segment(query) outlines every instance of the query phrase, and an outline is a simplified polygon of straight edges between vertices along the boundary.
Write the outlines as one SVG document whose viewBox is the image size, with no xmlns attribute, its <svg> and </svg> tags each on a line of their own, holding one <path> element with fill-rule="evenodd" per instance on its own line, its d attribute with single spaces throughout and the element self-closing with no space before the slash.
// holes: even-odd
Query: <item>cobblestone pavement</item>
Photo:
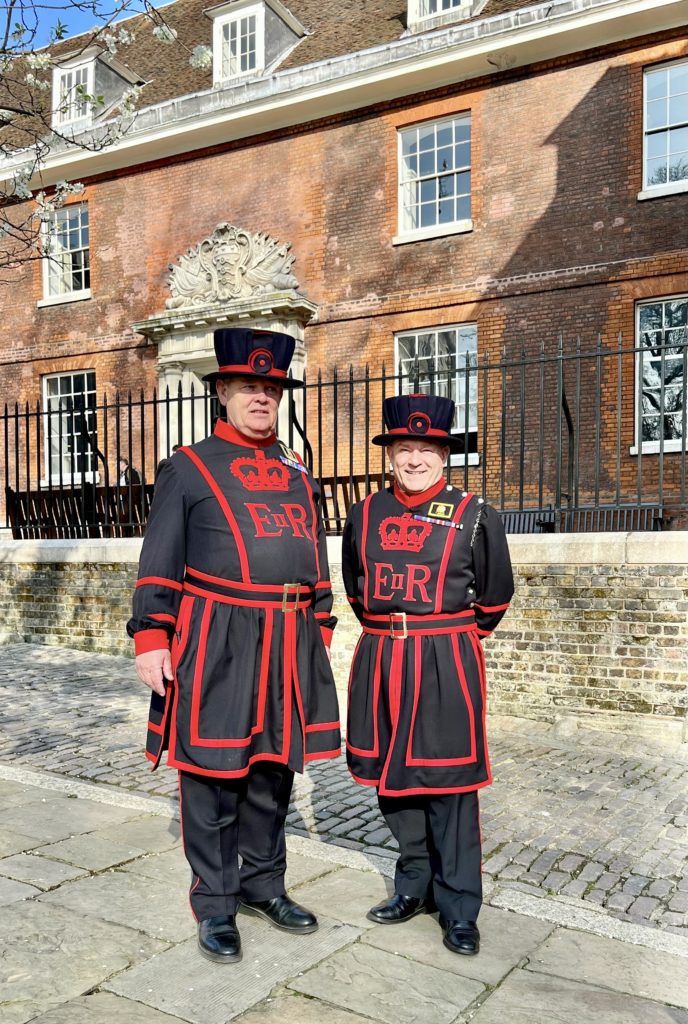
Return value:
<svg viewBox="0 0 688 1024">
<path fill-rule="evenodd" d="M 499 718 L 489 728 L 495 784 L 480 793 L 486 876 L 523 893 L 555 895 L 566 902 L 599 907 L 616 918 L 688 935 L 688 757 L 677 750 L 648 750 L 631 737 L 596 733 L 558 741 L 550 728 L 538 723 Z M 37 645 L 17 644 L 4 647 L 0 673 L 0 697 L 3 706 L 0 764 L 13 764 L 147 794 L 175 797 L 177 775 L 163 768 L 151 775 L 141 750 L 148 695 L 136 679 L 130 659 Z M 306 776 L 298 777 L 287 825 L 292 833 L 394 858 L 396 846 L 378 813 L 374 790 L 352 784 L 343 759 L 311 765 Z"/>
</svg>

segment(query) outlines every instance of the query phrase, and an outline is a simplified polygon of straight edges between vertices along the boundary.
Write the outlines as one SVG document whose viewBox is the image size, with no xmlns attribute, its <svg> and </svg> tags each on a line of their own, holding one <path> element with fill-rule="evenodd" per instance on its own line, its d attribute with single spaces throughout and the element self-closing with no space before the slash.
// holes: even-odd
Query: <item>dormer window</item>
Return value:
<svg viewBox="0 0 688 1024">
<path fill-rule="evenodd" d="M 218 51 L 220 68 L 217 78 L 223 80 L 261 71 L 264 65 L 264 9 L 262 5 L 250 7 L 238 14 L 219 19 L 215 26 L 220 32 L 219 46 L 213 48 Z"/>
<path fill-rule="evenodd" d="M 230 0 L 205 12 L 213 21 L 213 78 L 216 85 L 251 75 L 260 75 L 270 71 L 287 55 L 306 33 L 305 29 L 279 0 Z"/>
<path fill-rule="evenodd" d="M 408 9 L 408 23 L 411 30 L 424 30 L 448 24 L 478 15 L 486 5 L 486 0 L 409 0 Z"/>
<path fill-rule="evenodd" d="M 66 55 L 53 70 L 53 84 L 52 97 L 53 105 L 52 126 L 58 132 L 68 128 L 77 132 L 92 126 L 93 121 L 106 119 L 117 107 L 122 98 L 133 85 L 143 86 L 143 81 L 114 56 L 97 45 L 70 55 Z"/>
<path fill-rule="evenodd" d="M 87 97 L 92 94 L 93 72 L 95 62 L 92 60 L 76 62 L 67 66 L 55 67 L 53 74 L 53 126 L 58 129 L 78 122 L 82 122 L 91 117 L 91 110 Z"/>
</svg>

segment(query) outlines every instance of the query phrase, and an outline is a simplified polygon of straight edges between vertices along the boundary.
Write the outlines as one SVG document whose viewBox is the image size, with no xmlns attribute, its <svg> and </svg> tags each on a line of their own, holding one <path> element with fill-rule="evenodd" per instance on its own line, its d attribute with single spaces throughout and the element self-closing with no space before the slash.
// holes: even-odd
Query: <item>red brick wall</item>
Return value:
<svg viewBox="0 0 688 1024">
<path fill-rule="evenodd" d="M 621 330 L 627 343 L 633 340 L 637 299 L 688 291 L 688 222 L 683 195 L 637 202 L 642 185 L 642 78 L 644 66 L 688 55 L 688 40 L 667 35 L 520 71 L 297 129 L 160 166 L 142 167 L 87 184 L 92 246 L 92 299 L 38 309 L 42 283 L 37 262 L 0 287 L 4 326 L 0 355 L 0 378 L 6 398 L 35 402 L 40 392 L 39 376 L 59 369 L 96 368 L 98 393 L 155 386 L 155 352 L 129 325 L 164 309 L 169 262 L 207 235 L 223 220 L 291 242 L 301 289 L 320 306 L 320 318 L 306 333 L 309 372 L 368 363 L 376 375 L 383 361 L 392 370 L 394 331 L 476 320 L 480 355 L 494 362 L 502 351 L 553 349 L 560 332 L 590 348 L 599 331 L 609 347 Z M 471 111 L 473 147 L 473 232 L 402 245 L 391 244 L 397 229 L 397 129 L 411 123 Z M 637 463 L 626 455 L 633 433 L 633 386 L 630 378 L 623 381 L 624 486 L 633 487 Z M 603 400 L 603 448 L 615 434 L 616 382 L 612 379 Z M 582 416 L 593 416 L 591 389 L 584 386 Z M 513 380 L 509 388 L 509 414 L 519 416 Z M 643 459 L 646 480 L 656 473 L 656 459 Z M 360 434 L 363 412 L 357 408 L 354 427 Z M 668 458 L 667 480 L 677 476 Z M 371 408 L 372 423 L 377 427 L 379 410 Z"/>
</svg>

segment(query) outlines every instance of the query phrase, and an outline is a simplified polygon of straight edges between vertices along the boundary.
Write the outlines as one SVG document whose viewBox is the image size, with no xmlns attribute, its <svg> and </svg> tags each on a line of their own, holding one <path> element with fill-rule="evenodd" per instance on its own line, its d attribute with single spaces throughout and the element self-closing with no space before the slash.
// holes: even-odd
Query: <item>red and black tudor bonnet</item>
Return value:
<svg viewBox="0 0 688 1024">
<path fill-rule="evenodd" d="M 207 374 L 201 379 L 212 384 L 221 378 L 241 377 L 254 378 L 281 384 L 286 389 L 303 387 L 303 382 L 287 375 L 295 347 L 295 338 L 283 333 L 247 328 L 217 329 L 214 333 L 214 344 L 218 367 L 217 371 Z"/>
<path fill-rule="evenodd" d="M 425 439 L 441 446 L 448 446 L 452 452 L 463 450 L 463 439 L 450 434 L 453 419 L 455 404 L 451 399 L 439 396 L 422 394 L 411 394 L 384 399 L 383 414 L 387 430 L 372 439 L 373 444 L 386 446 L 403 439 L 421 440 Z"/>
</svg>

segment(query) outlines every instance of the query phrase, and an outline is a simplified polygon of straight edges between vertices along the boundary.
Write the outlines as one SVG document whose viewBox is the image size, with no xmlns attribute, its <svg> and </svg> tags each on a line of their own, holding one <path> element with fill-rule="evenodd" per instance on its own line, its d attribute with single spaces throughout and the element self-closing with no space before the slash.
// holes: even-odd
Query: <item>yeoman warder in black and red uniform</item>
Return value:
<svg viewBox="0 0 688 1024">
<path fill-rule="evenodd" d="M 369 917 L 382 924 L 398 923 L 437 906 L 445 944 L 453 953 L 477 954 L 480 940 L 476 922 L 482 900 L 478 790 L 491 782 L 485 731 L 485 669 L 482 644 L 503 617 L 513 592 L 513 578 L 505 534 L 498 514 L 480 498 L 446 484 L 443 471 L 448 456 L 459 444 L 449 433 L 455 407 L 450 399 L 428 395 L 412 395 L 386 399 L 383 410 L 387 430 L 372 441 L 386 447 L 394 477 L 394 486 L 368 497 L 350 509 L 343 540 L 343 574 L 348 597 L 363 629 L 354 655 L 350 678 L 347 741 L 347 764 L 357 782 L 377 788 L 380 809 L 399 844 L 394 896 L 370 910 Z"/>
<path fill-rule="evenodd" d="M 214 384 L 226 415 L 210 438 L 180 449 L 161 465 L 142 550 L 129 634 L 135 638 L 137 674 L 153 690 L 146 754 L 156 765 L 166 747 L 168 765 L 178 769 L 184 849 L 192 871 L 190 903 L 199 925 L 199 944 L 203 954 L 218 962 L 237 961 L 241 952 L 235 916 L 239 904 L 281 928 L 303 933 L 318 927 L 314 915 L 295 904 L 285 893 L 286 848 L 284 826 L 294 774 L 310 760 L 334 757 L 340 753 L 339 713 L 327 649 L 335 623 L 317 484 L 301 462 L 274 434 L 283 389 L 300 385 L 287 374 L 295 343 L 287 334 L 228 328 L 214 333 L 218 370 L 204 378 Z"/>
</svg>

